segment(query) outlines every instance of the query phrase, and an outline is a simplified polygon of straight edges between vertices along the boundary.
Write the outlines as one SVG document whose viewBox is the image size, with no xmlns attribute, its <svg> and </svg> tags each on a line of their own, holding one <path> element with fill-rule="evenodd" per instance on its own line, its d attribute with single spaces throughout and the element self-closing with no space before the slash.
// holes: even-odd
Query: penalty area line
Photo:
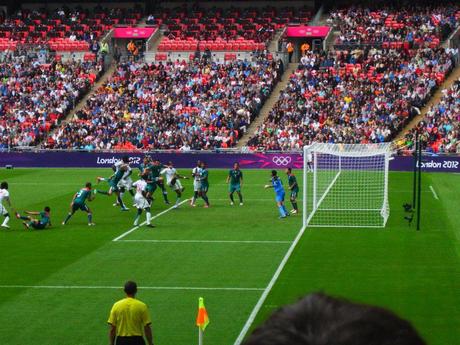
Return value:
<svg viewBox="0 0 460 345">
<path fill-rule="evenodd" d="M 76 289 L 85 289 L 90 290 L 101 289 L 99 290 L 108 289 L 115 289 L 120 290 L 123 288 L 120 286 L 89 286 L 67 285 L 36 285 L 38 286 L 30 285 L 0 285 L 0 289 L 18 288 L 37 289 L 51 289 L 49 290 L 58 289 L 69 289 L 67 290 Z M 140 286 L 139 289 L 142 290 L 205 290 L 228 291 L 260 291 L 264 290 L 263 288 L 227 287 L 180 287 L 158 286 Z"/>
<path fill-rule="evenodd" d="M 304 233 L 306 229 L 306 226 L 302 226 L 297 235 L 295 239 L 292 243 L 276 270 L 267 286 L 264 290 L 257 303 L 253 309 L 250 315 L 237 338 L 234 343 L 234 345 L 240 345 L 254 321 L 258 313 L 262 307 L 267 297 L 274 285 L 278 279 L 286 264 Z"/>
<path fill-rule="evenodd" d="M 437 194 L 432 185 L 429 186 L 429 187 L 432 193 L 434 198 L 437 200 L 439 200 L 439 198 Z"/>
<path fill-rule="evenodd" d="M 129 230 L 117 237 L 112 240 L 114 242 L 116 242 L 123 238 L 129 234 L 133 232 L 144 225 L 146 225 L 146 221 L 144 221 L 144 222 L 137 226 L 135 226 Z M 178 206 L 174 205 L 167 209 L 159 213 L 151 218 L 151 220 L 153 220 L 159 217 L 164 214 L 165 214 L 179 206 L 190 200 L 191 199 L 186 199 L 182 201 L 177 205 Z"/>
<path fill-rule="evenodd" d="M 234 244 L 291 244 L 293 241 L 275 240 L 153 240 L 149 239 L 145 240 L 139 239 L 133 240 L 121 240 L 116 242 L 122 242 L 143 243 L 141 242 L 148 243 L 213 243 Z"/>
</svg>

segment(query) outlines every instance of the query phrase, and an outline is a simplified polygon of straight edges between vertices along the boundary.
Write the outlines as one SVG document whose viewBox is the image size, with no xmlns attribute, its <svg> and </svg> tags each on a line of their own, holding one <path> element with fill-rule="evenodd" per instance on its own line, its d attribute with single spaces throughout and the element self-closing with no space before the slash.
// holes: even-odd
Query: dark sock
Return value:
<svg viewBox="0 0 460 345">
<path fill-rule="evenodd" d="M 25 220 L 29 220 L 29 217 L 27 216 L 20 216 L 20 219 Z"/>
<path fill-rule="evenodd" d="M 203 198 L 203 199 L 208 206 L 209 204 L 209 200 L 207 196 L 205 195 L 201 197 Z"/>
<path fill-rule="evenodd" d="M 130 188 L 129 193 L 132 194 L 130 195 L 134 197 L 135 194 L 133 190 L 131 189 Z"/>
<path fill-rule="evenodd" d="M 163 191 L 163 195 L 165 202 L 170 202 L 168 201 L 167 192 L 166 191 Z"/>
<path fill-rule="evenodd" d="M 121 207 L 121 208 L 125 208 L 125 206 L 119 194 L 117 197 L 118 204 L 119 203 Z"/>
<path fill-rule="evenodd" d="M 231 202 L 234 202 L 233 194 L 230 194 L 230 198 Z"/>
<path fill-rule="evenodd" d="M 88 223 L 92 223 L 92 214 L 90 213 L 89 212 L 87 216 L 88 218 Z"/>
<path fill-rule="evenodd" d="M 238 194 L 240 202 L 241 203 L 243 203 L 243 198 L 241 193 Z"/>
<path fill-rule="evenodd" d="M 67 223 L 70 218 L 71 218 L 72 214 L 70 213 L 69 213 L 64 221 L 64 223 Z"/>
<path fill-rule="evenodd" d="M 298 208 L 297 202 L 293 202 L 292 204 L 294 209 L 295 209 L 297 212 Z"/>
</svg>

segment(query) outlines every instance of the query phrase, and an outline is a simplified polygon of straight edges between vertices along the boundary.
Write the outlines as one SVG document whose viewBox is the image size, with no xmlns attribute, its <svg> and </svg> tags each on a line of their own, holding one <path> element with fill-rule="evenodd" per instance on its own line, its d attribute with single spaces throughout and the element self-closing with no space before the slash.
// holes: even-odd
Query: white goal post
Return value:
<svg viewBox="0 0 460 345">
<path fill-rule="evenodd" d="M 388 189 L 388 178 L 389 162 L 391 155 L 391 143 L 367 144 L 339 144 L 315 143 L 309 146 L 304 147 L 303 196 L 303 225 L 317 227 L 385 227 L 389 214 Z"/>
</svg>

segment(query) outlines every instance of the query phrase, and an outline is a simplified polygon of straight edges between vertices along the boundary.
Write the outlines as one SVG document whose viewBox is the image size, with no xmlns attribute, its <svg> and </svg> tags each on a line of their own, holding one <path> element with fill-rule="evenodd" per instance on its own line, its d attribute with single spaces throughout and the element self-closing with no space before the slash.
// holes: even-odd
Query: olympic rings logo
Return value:
<svg viewBox="0 0 460 345">
<path fill-rule="evenodd" d="M 275 156 L 272 158 L 272 162 L 278 166 L 286 166 L 291 163 L 291 159 L 292 160 L 290 156 Z"/>
</svg>

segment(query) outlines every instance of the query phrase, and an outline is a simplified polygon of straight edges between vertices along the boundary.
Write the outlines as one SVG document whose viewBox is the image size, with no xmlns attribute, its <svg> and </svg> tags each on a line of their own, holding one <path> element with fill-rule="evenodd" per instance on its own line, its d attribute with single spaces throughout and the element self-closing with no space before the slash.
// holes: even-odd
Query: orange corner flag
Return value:
<svg viewBox="0 0 460 345">
<path fill-rule="evenodd" d="M 203 332 L 209 323 L 209 318 L 206 309 L 204 305 L 204 300 L 201 296 L 199 299 L 199 303 L 198 314 L 196 320 L 196 324 Z"/>
</svg>

